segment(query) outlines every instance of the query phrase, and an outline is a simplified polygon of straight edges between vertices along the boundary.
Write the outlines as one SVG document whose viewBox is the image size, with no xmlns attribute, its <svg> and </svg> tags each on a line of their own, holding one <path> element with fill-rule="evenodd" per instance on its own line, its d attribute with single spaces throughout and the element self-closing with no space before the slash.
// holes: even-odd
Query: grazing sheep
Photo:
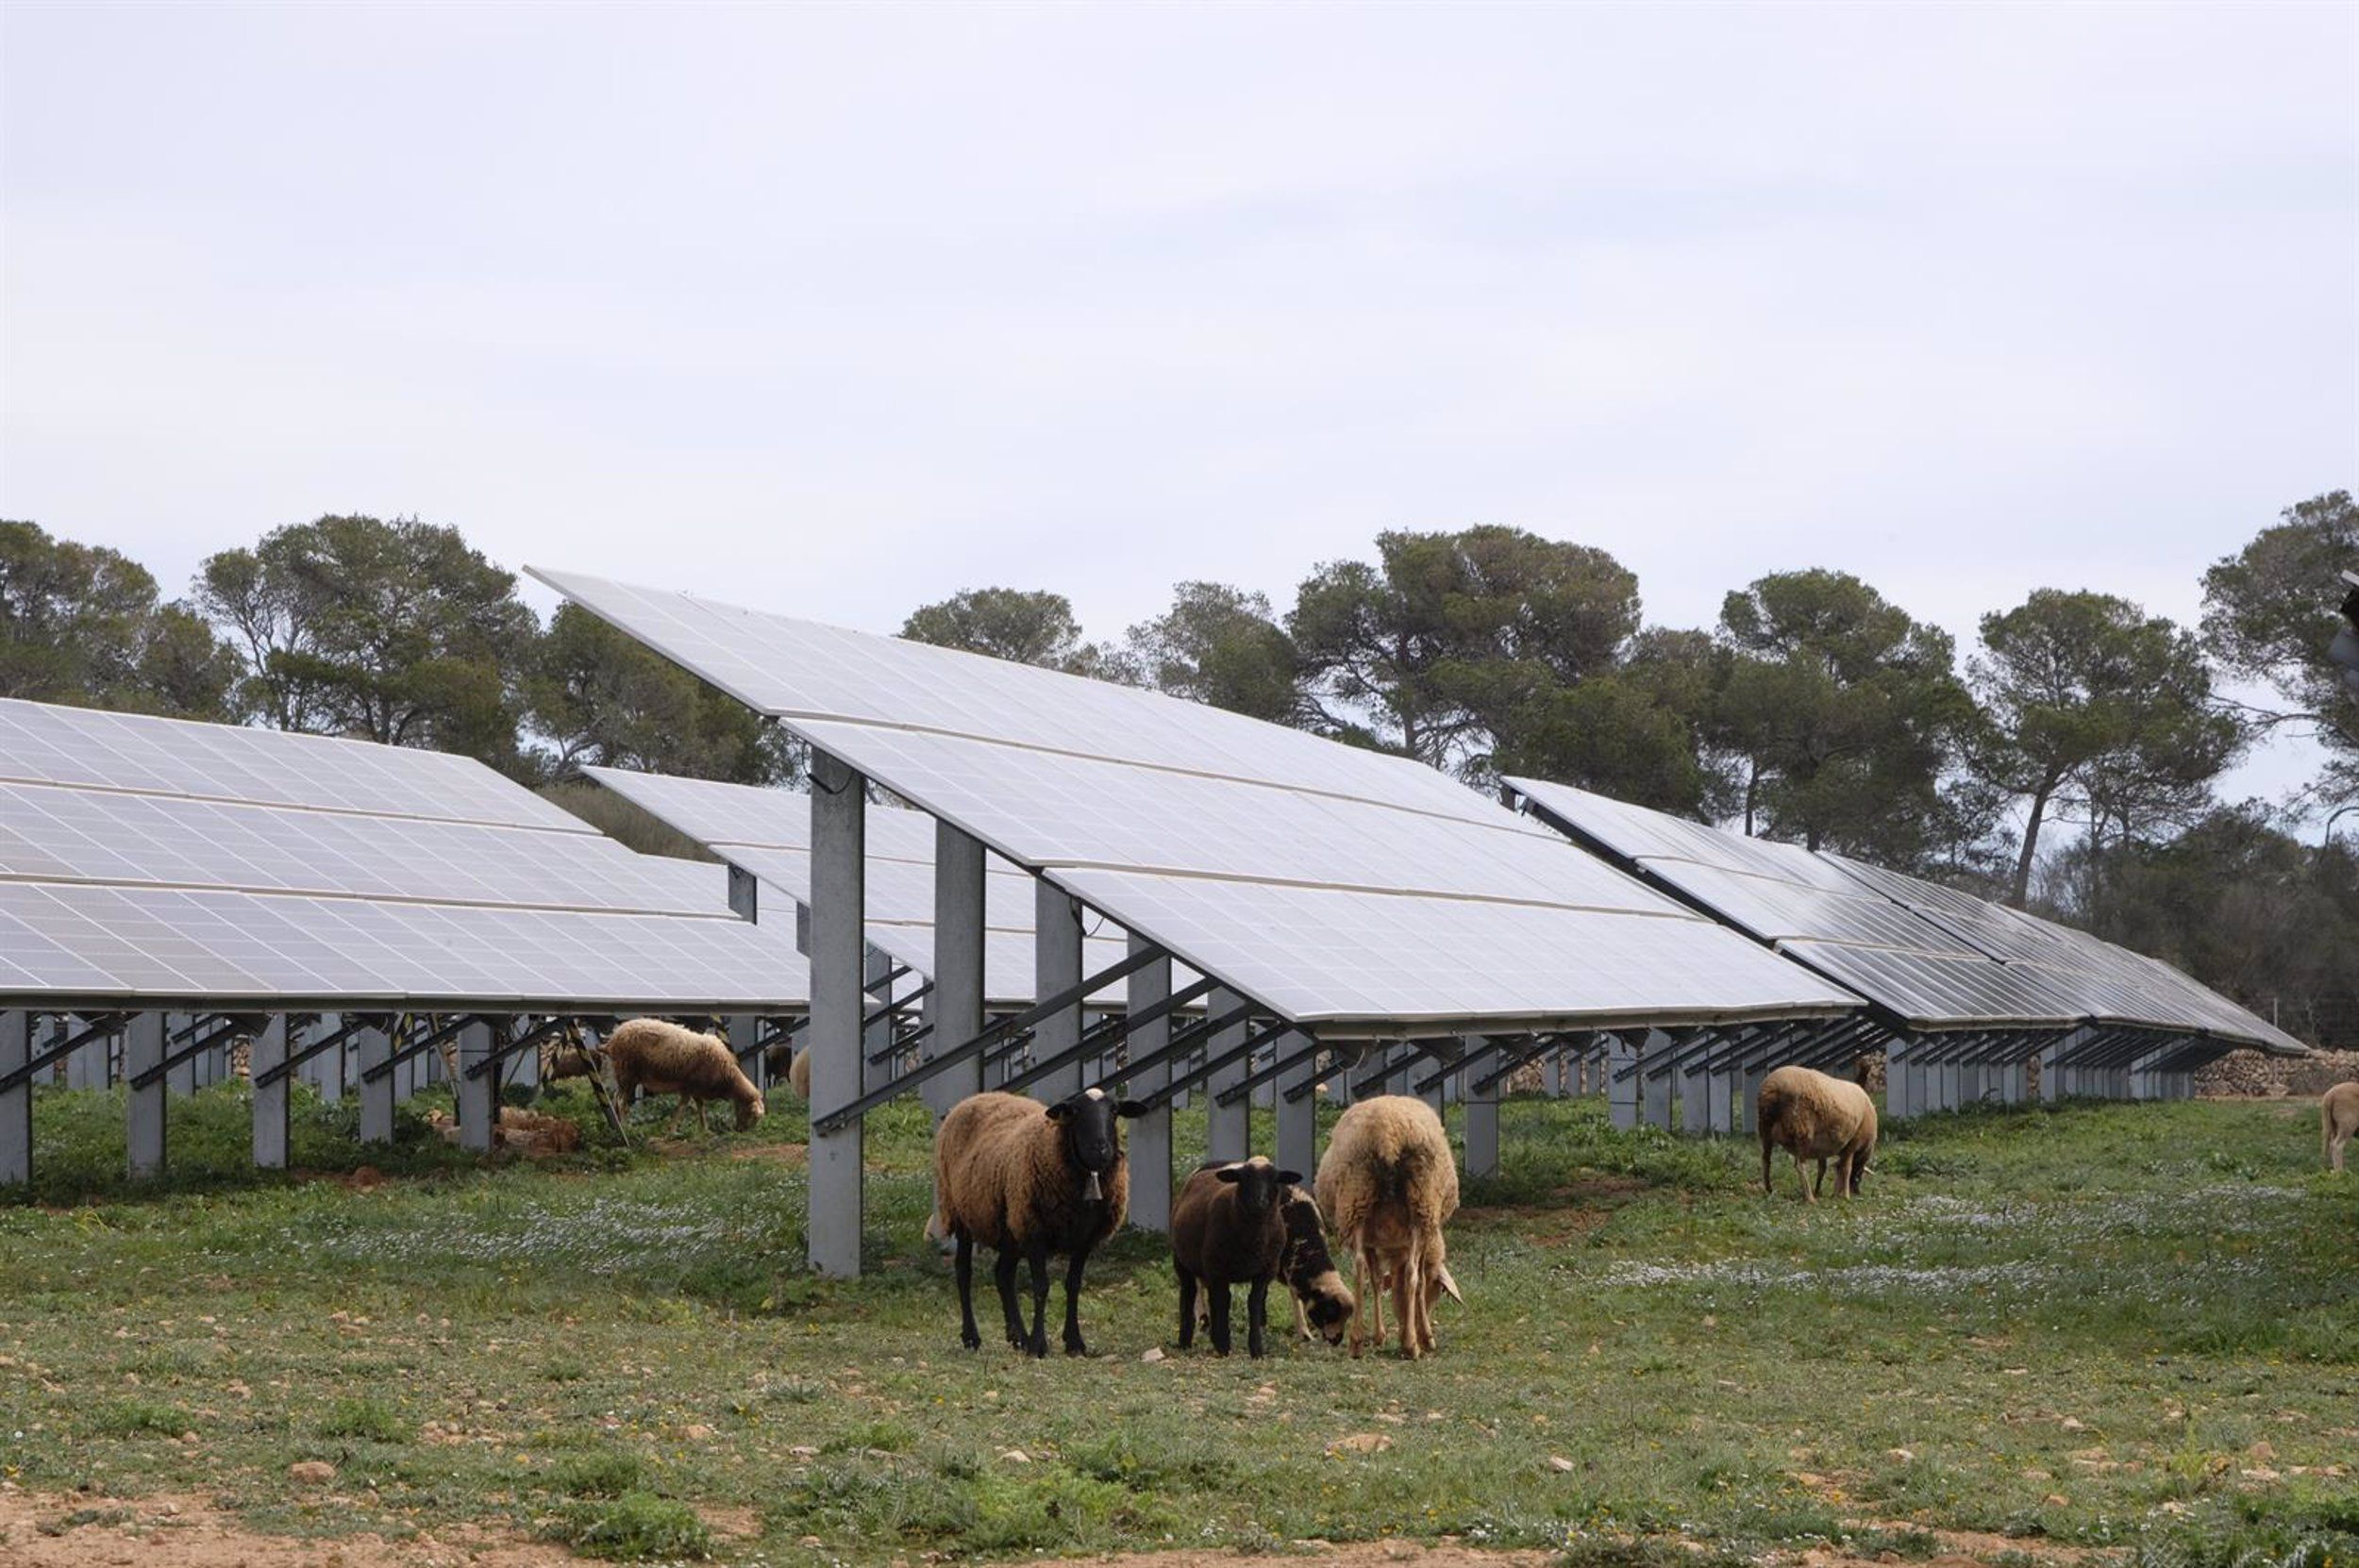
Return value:
<svg viewBox="0 0 2359 1568">
<path fill-rule="evenodd" d="M 1230 1353 L 1231 1286 L 1247 1286 L 1248 1354 L 1257 1359 L 1265 1354 L 1267 1289 L 1280 1273 L 1289 1235 L 1280 1200 L 1299 1174 L 1280 1171 L 1265 1159 L 1259 1157 L 1244 1161 L 1209 1161 L 1190 1176 L 1174 1204 L 1171 1219 L 1172 1248 L 1180 1287 L 1180 1346 L 1192 1348 L 1196 1322 L 1199 1283 L 1206 1294 L 1212 1343 L 1217 1355 Z"/>
<path fill-rule="evenodd" d="M 1052 1106 L 1012 1093 L 989 1092 L 968 1097 L 950 1109 L 935 1135 L 936 1210 L 926 1230 L 929 1240 L 953 1240 L 963 1346 L 973 1350 L 982 1343 L 972 1306 L 973 1248 L 979 1243 L 997 1251 L 995 1276 L 1010 1344 L 1039 1358 L 1047 1353 L 1044 1324 L 1049 1257 L 1067 1257 L 1063 1351 L 1075 1356 L 1087 1354 L 1077 1316 L 1083 1269 L 1091 1250 L 1121 1226 L 1127 1211 L 1128 1172 L 1116 1120 L 1145 1113 L 1140 1102 L 1113 1100 L 1094 1087 Z M 1031 1326 L 1027 1330 L 1016 1300 L 1015 1276 L 1018 1261 L 1029 1262 L 1034 1301 Z"/>
<path fill-rule="evenodd" d="M 2322 1137 L 2328 1169 L 2338 1172 L 2345 1170 L 2345 1148 L 2355 1136 L 2359 1136 L 2359 1079 L 2339 1084 L 2327 1091 L 2321 1101 Z"/>
<path fill-rule="evenodd" d="M 1311 1193 L 1297 1183 L 1283 1188 L 1278 1204 L 1288 1233 L 1279 1271 L 1292 1293 L 1297 1332 L 1301 1339 L 1324 1338 L 1330 1344 L 1341 1343 L 1356 1308 L 1356 1297 L 1338 1274 L 1326 1241 L 1322 1217 Z M 1198 1326 L 1210 1324 L 1209 1299 L 1197 1306 Z M 1208 1160 L 1204 1168 L 1213 1168 L 1224 1162 Z"/>
<path fill-rule="evenodd" d="M 1350 1335 L 1352 1354 L 1358 1358 L 1368 1336 L 1362 1316 L 1372 1318 L 1374 1343 L 1384 1343 L 1381 1292 L 1389 1286 L 1394 1292 L 1403 1355 L 1413 1359 L 1434 1347 L 1430 1308 L 1438 1293 L 1464 1301 L 1447 1265 L 1442 1226 L 1459 1207 L 1457 1168 L 1439 1117 L 1421 1099 L 1387 1094 L 1356 1102 L 1340 1116 L 1314 1183 L 1316 1204 L 1332 1221 L 1354 1260 L 1353 1286 L 1367 1311 L 1354 1313 Z"/>
<path fill-rule="evenodd" d="M 807 1047 L 795 1053 L 788 1074 L 788 1080 L 793 1092 L 807 1101 L 810 1097 L 811 1067 L 811 1053 Z"/>
<path fill-rule="evenodd" d="M 1816 1202 L 1816 1193 L 1803 1168 L 1805 1159 L 1816 1159 L 1816 1185 L 1822 1188 L 1830 1158 L 1836 1162 L 1839 1196 L 1858 1195 L 1878 1137 L 1878 1116 L 1872 1098 L 1860 1085 L 1795 1064 L 1771 1071 L 1760 1085 L 1756 1105 L 1756 1123 L 1761 1143 L 1764 1193 L 1773 1193 L 1771 1165 L 1773 1150 L 1782 1146 L 1792 1153 L 1806 1202 Z"/>
<path fill-rule="evenodd" d="M 1315 1333 L 1331 1344 L 1341 1343 L 1356 1309 L 1356 1297 L 1338 1274 L 1327 1244 L 1321 1213 L 1313 1195 L 1299 1185 L 1288 1185 L 1280 1197 L 1280 1209 L 1287 1230 L 1287 1243 L 1280 1272 L 1293 1293 L 1298 1336 L 1308 1341 Z"/>
<path fill-rule="evenodd" d="M 736 1104 L 736 1127 L 745 1130 L 765 1113 L 761 1093 L 742 1071 L 728 1044 L 713 1036 L 698 1034 L 664 1021 L 642 1018 L 623 1023 L 606 1040 L 603 1049 L 613 1074 L 618 1102 L 627 1107 L 638 1089 L 653 1093 L 677 1093 L 681 1098 L 674 1116 L 674 1126 L 694 1103 L 701 1129 L 710 1131 L 705 1107 L 709 1101 L 727 1099 Z"/>
<path fill-rule="evenodd" d="M 553 1043 L 542 1057 L 541 1076 L 545 1084 L 579 1077 L 596 1078 L 600 1073 L 599 1056 L 595 1050 L 581 1043 L 561 1041 Z"/>
</svg>

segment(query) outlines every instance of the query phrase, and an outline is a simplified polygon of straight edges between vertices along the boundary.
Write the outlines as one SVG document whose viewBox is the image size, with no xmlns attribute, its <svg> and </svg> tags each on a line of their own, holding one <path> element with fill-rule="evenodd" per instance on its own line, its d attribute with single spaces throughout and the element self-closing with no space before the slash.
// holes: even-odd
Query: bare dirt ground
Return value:
<svg viewBox="0 0 2359 1568">
<path fill-rule="evenodd" d="M 10 1568 L 94 1568 L 167 1563 L 176 1568 L 547 1568 L 578 1560 L 561 1547 L 543 1543 L 494 1541 L 463 1529 L 392 1542 L 371 1534 L 326 1540 L 259 1534 L 199 1496 L 159 1494 L 133 1500 L 52 1496 L 0 1492 L 0 1562 Z"/>
<path fill-rule="evenodd" d="M 0 1560 L 12 1568 L 128 1568 L 163 1561 L 180 1568 L 544 1568 L 581 1561 L 560 1545 L 498 1538 L 467 1528 L 391 1541 L 374 1534 L 318 1539 L 259 1533 L 200 1496 L 159 1494 L 133 1500 L 46 1495 L 0 1491 Z M 1553 1555 L 1540 1551 L 1486 1551 L 1460 1545 L 1388 1542 L 1335 1543 L 1305 1540 L 1293 1555 L 1244 1555 L 1224 1551 L 1175 1551 L 1089 1560 L 1114 1568 L 1546 1568 Z M 2055 1568 L 2076 1568 L 2100 1554 L 1969 1532 L 1933 1531 L 1942 1551 L 1911 1568 L 1983 1568 L 2006 1555 L 2030 1556 Z M 1886 1568 L 1888 1564 L 1831 1549 L 1815 1549 L 1792 1558 L 1793 1568 Z M 750 1516 L 708 1519 L 725 1537 L 748 1535 L 757 1526 Z"/>
</svg>

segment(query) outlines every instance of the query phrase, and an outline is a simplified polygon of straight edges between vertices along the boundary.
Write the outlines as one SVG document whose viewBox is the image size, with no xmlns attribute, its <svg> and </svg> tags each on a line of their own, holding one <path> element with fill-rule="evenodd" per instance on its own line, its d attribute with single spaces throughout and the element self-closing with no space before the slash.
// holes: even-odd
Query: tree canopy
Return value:
<svg viewBox="0 0 2359 1568">
<path fill-rule="evenodd" d="M 2359 571 L 2359 507 L 2349 491 L 2336 490 L 2290 506 L 2241 551 L 2216 563 L 2205 575 L 2202 634 L 2206 647 L 2230 676 L 2258 683 L 2275 695 L 2280 706 L 2253 710 L 2262 725 L 2298 725 L 2309 730 L 2328 751 L 2329 764 L 2315 788 L 2321 800 L 2335 804 L 2359 801 L 2359 706 L 2327 652 L 2341 620 L 2337 609 L 2346 592 L 2338 574 Z"/>
<path fill-rule="evenodd" d="M 218 640 L 201 617 L 183 604 L 160 602 L 156 579 L 146 569 L 114 550 L 57 539 L 30 521 L 0 521 L 0 695 L 215 720 L 228 716 L 226 699 L 238 674 L 234 653 Z"/>
<path fill-rule="evenodd" d="M 951 598 L 920 607 L 907 617 L 899 635 L 915 641 L 1075 674 L 1119 679 L 1129 673 L 1119 656 L 1085 641 L 1069 599 L 1058 592 L 994 587 L 962 592 Z"/>
<path fill-rule="evenodd" d="M 1984 615 L 1981 626 L 1983 653 L 1969 665 L 1988 719 L 1976 759 L 1981 775 L 2024 804 L 2025 817 L 2012 884 L 2012 899 L 2020 907 L 2028 897 L 2039 840 L 2052 809 L 2073 812 L 2100 840 L 2135 838 L 2159 826 L 2185 821 L 2208 809 L 2211 784 L 2243 743 L 2242 726 L 2213 698 L 2209 668 L 2194 637 L 2165 618 L 2149 616 L 2126 599 L 2092 592 L 2040 590 L 2014 609 Z"/>
</svg>

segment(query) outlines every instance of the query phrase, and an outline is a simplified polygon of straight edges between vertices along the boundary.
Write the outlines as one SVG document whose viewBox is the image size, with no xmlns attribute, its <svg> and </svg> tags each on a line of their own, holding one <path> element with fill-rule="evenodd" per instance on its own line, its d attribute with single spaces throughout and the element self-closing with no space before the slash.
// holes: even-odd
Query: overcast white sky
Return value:
<svg viewBox="0 0 2359 1568">
<path fill-rule="evenodd" d="M 2192 619 L 2200 572 L 2295 500 L 2359 479 L 2359 7 L 2305 6 L 1048 7 L 57 6 L 11 0 L 1 12 L 0 513 L 131 552 L 176 592 L 203 554 L 334 509 L 453 522 L 502 563 L 566 565 L 889 631 L 913 604 L 990 582 L 1064 591 L 1100 637 L 1151 612 L 1189 575 L 1263 588 L 1281 606 L 1315 562 L 1366 553 L 1378 529 L 1502 522 L 1608 547 L 1638 572 L 1652 619 L 1706 625 L 1726 590 L 1783 567 L 1840 566 L 1970 642 L 1975 618 L 2042 585 L 2103 588 Z M 2239 777 L 2271 791 L 2302 768 L 2282 757 Z"/>
</svg>

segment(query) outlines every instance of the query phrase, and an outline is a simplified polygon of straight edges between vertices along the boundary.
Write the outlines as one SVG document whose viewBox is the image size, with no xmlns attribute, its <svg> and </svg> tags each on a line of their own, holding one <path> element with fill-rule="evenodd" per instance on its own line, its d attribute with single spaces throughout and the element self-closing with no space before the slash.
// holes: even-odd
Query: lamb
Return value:
<svg viewBox="0 0 2359 1568">
<path fill-rule="evenodd" d="M 1143 1115 L 1147 1108 L 1135 1100 L 1115 1101 L 1095 1087 L 1051 1106 L 1006 1093 L 987 1092 L 962 1100 L 944 1117 L 935 1140 L 936 1209 L 926 1229 L 929 1240 L 953 1240 L 963 1346 L 976 1350 L 981 1343 L 972 1304 L 973 1250 L 979 1243 L 997 1251 L 995 1276 L 1010 1344 L 1034 1357 L 1046 1357 L 1045 1310 L 1048 1290 L 1047 1262 L 1052 1254 L 1068 1258 L 1062 1344 L 1067 1356 L 1087 1355 L 1077 1314 L 1084 1266 L 1091 1251 L 1121 1226 L 1127 1212 L 1128 1171 L 1116 1119 Z M 1029 1263 L 1034 1302 L 1031 1326 L 1026 1329 L 1016 1298 L 1015 1275 L 1019 1260 Z"/>
<path fill-rule="evenodd" d="M 1172 1248 L 1180 1287 L 1180 1345 L 1183 1350 L 1194 1345 L 1199 1283 L 1207 1295 L 1211 1339 L 1217 1355 L 1230 1353 L 1231 1286 L 1247 1285 L 1248 1354 L 1257 1359 L 1264 1354 L 1269 1283 L 1280 1274 L 1289 1236 L 1280 1207 L 1281 1193 L 1300 1178 L 1298 1173 L 1282 1171 L 1259 1156 L 1246 1161 L 1209 1162 L 1191 1175 L 1175 1202 L 1171 1219 Z"/>
<path fill-rule="evenodd" d="M 1322 1216 L 1313 1194 L 1298 1185 L 1288 1185 L 1281 1193 L 1280 1209 L 1287 1229 L 1287 1243 L 1280 1270 L 1294 1296 L 1297 1333 L 1308 1341 L 1315 1332 L 1331 1345 L 1341 1342 L 1356 1309 L 1356 1297 L 1338 1274 L 1326 1242 Z"/>
<path fill-rule="evenodd" d="M 710 1130 L 706 1118 L 706 1103 L 726 1098 L 736 1104 L 736 1126 L 743 1131 L 762 1116 L 766 1109 L 761 1093 L 745 1076 L 727 1042 L 659 1020 L 641 1018 L 623 1023 L 607 1038 L 603 1047 L 613 1075 L 618 1102 L 627 1107 L 637 1089 L 653 1093 L 677 1093 L 680 1096 L 674 1117 L 674 1126 L 694 1103 L 701 1129 Z"/>
<path fill-rule="evenodd" d="M 1368 1335 L 1362 1317 L 1372 1318 L 1374 1343 L 1383 1343 L 1381 1292 L 1389 1285 L 1394 1292 L 1403 1356 L 1413 1359 L 1435 1347 L 1430 1309 L 1438 1293 L 1464 1300 L 1447 1266 L 1442 1225 L 1457 1210 L 1459 1196 L 1456 1164 L 1438 1115 L 1420 1099 L 1384 1094 L 1354 1103 L 1338 1120 L 1313 1185 L 1316 1203 L 1335 1223 L 1339 1236 L 1354 1259 L 1354 1291 L 1364 1293 L 1367 1312 L 1354 1312 L 1350 1336 L 1352 1355 L 1360 1357 Z"/>
<path fill-rule="evenodd" d="M 1298 1184 L 1288 1184 L 1282 1190 L 1278 1204 L 1288 1232 L 1279 1272 L 1293 1294 L 1297 1334 L 1305 1341 L 1321 1336 L 1330 1344 L 1341 1343 L 1356 1308 L 1356 1297 L 1342 1280 L 1327 1245 L 1322 1216 L 1312 1194 Z M 1210 1324 L 1208 1300 L 1197 1307 L 1198 1326 Z M 1208 1160 L 1202 1168 L 1211 1169 L 1227 1162 Z"/>
<path fill-rule="evenodd" d="M 1816 1192 L 1802 1169 L 1805 1159 L 1816 1159 L 1816 1186 L 1822 1188 L 1830 1158 L 1836 1162 L 1839 1197 L 1858 1195 L 1878 1138 L 1878 1116 L 1873 1101 L 1862 1086 L 1799 1065 L 1787 1065 L 1768 1074 L 1758 1091 L 1755 1120 L 1761 1143 L 1764 1193 L 1772 1193 L 1771 1164 L 1774 1148 L 1783 1147 L 1792 1153 L 1806 1202 L 1816 1202 Z"/>
<path fill-rule="evenodd" d="M 2345 1170 L 2345 1148 L 2355 1136 L 2359 1136 L 2359 1079 L 2335 1085 L 2321 1099 L 2322 1138 L 2328 1169 L 2338 1172 Z"/>
</svg>

